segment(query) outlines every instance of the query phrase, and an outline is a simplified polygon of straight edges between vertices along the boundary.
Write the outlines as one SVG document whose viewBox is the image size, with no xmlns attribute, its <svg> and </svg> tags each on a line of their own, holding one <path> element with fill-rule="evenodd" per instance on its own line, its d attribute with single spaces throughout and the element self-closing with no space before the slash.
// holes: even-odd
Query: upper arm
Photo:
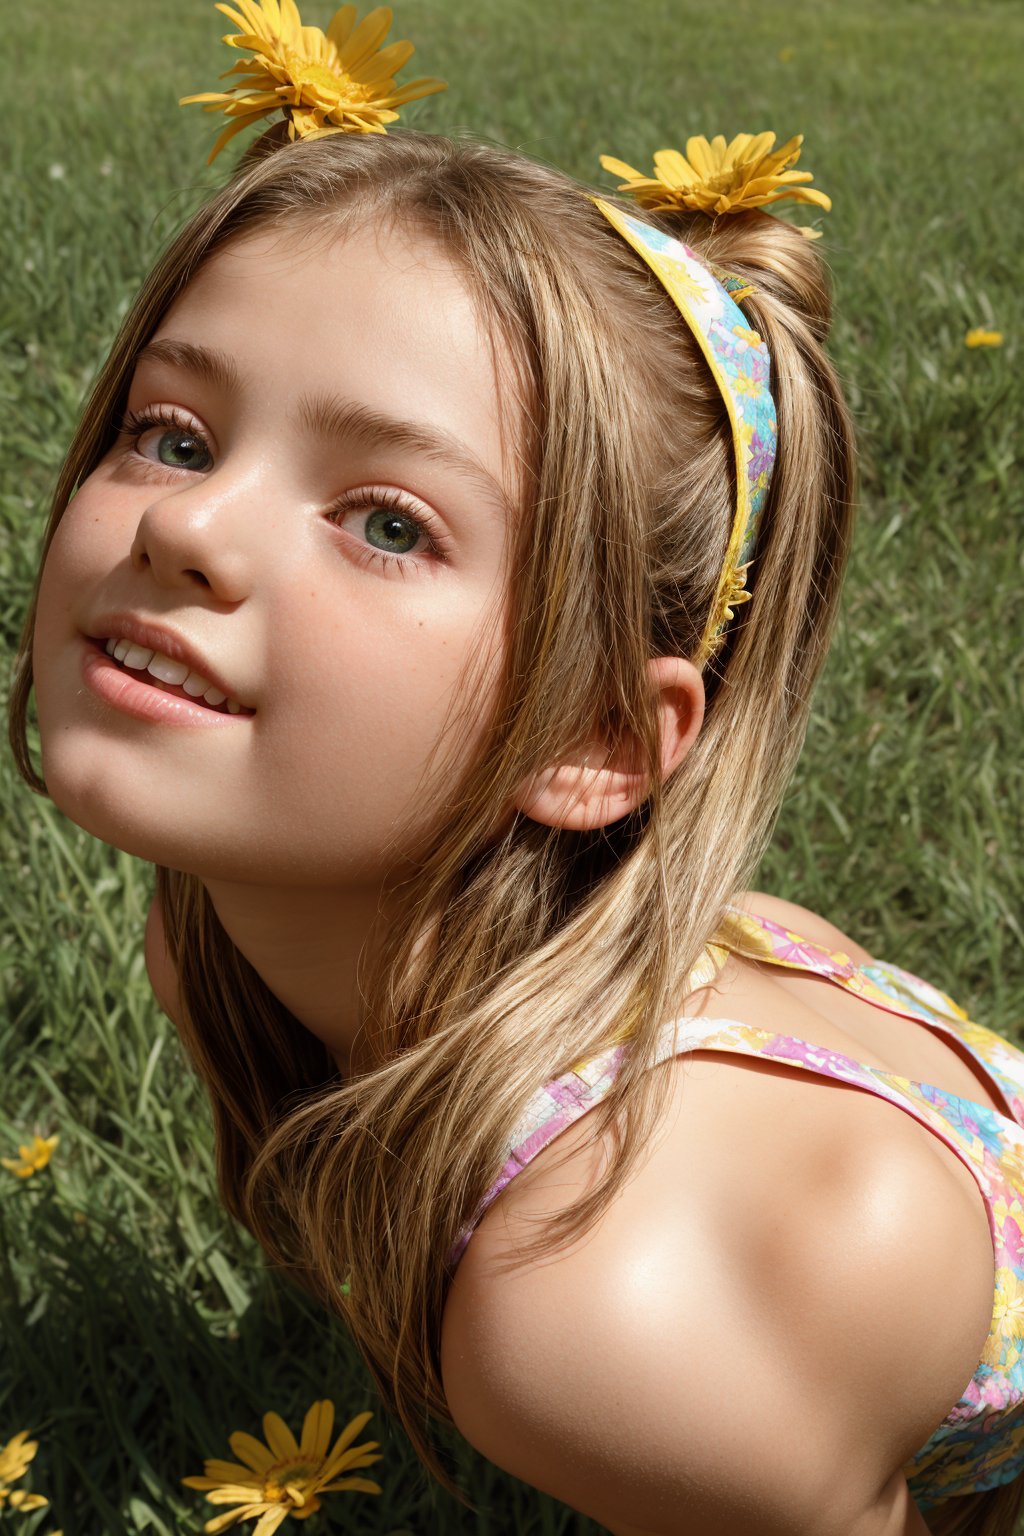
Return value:
<svg viewBox="0 0 1024 1536">
<path fill-rule="evenodd" d="M 158 895 L 154 895 L 146 921 L 144 948 L 146 968 L 152 990 L 161 1010 L 175 1023 L 179 1007 L 179 978 L 166 944 L 162 906 Z"/>
<path fill-rule="evenodd" d="M 623 1536 L 903 1536 L 922 1529 L 901 1469 L 956 1403 L 980 1358 L 992 1305 L 992 1269 L 960 1258 L 976 1255 L 983 1210 L 949 1199 L 948 1176 L 935 1157 L 922 1155 L 921 1169 L 866 1158 L 824 1194 L 822 1185 L 744 1195 L 715 1234 L 678 1232 L 671 1221 L 630 1218 L 629 1185 L 586 1238 L 551 1258 L 509 1269 L 518 1227 L 514 1211 L 474 1253 L 475 1236 L 454 1279 L 443 1322 L 442 1365 L 449 1406 L 458 1430 L 482 1453 L 510 1472 L 596 1519 Z"/>
<path fill-rule="evenodd" d="M 743 910 L 761 915 L 781 924 L 799 935 L 831 950 L 844 952 L 857 964 L 870 964 L 873 957 L 838 928 L 819 915 L 798 904 L 779 897 L 756 891 L 746 891 L 739 894 L 734 904 Z"/>
</svg>

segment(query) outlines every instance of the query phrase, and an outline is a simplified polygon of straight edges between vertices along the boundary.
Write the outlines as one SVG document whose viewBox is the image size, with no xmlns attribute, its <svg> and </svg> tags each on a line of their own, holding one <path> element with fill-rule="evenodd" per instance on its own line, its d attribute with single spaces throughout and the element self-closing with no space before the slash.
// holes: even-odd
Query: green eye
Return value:
<svg viewBox="0 0 1024 1536">
<path fill-rule="evenodd" d="M 172 429 L 162 433 L 157 441 L 156 448 L 158 461 L 168 467 L 198 470 L 209 468 L 212 462 L 208 449 L 200 437 L 189 431 L 181 429 Z"/>
<path fill-rule="evenodd" d="M 375 540 L 382 539 L 386 541 L 388 552 L 403 554 L 413 549 L 421 536 L 422 530 L 408 517 L 388 507 L 378 507 L 367 517 L 365 528 L 367 536 Z"/>
</svg>

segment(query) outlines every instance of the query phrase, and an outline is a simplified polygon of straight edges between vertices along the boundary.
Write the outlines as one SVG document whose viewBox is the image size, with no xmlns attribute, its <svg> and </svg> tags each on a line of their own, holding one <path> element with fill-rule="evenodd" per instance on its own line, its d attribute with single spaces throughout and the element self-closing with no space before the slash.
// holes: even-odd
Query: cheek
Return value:
<svg viewBox="0 0 1024 1536">
<path fill-rule="evenodd" d="M 76 585 L 84 577 L 71 512 L 66 512 L 53 537 L 43 565 L 38 598 L 33 645 L 33 670 L 37 694 L 45 687 L 50 663 L 62 639 L 66 637 L 70 627 L 70 612 Z"/>
<path fill-rule="evenodd" d="M 69 601 L 80 592 L 82 583 L 108 571 L 118 560 L 127 558 L 131 542 L 131 531 L 117 517 L 115 508 L 101 508 L 96 491 L 87 481 L 64 514 L 54 534 L 43 567 L 39 601 L 39 619 L 48 621 L 66 614 Z"/>
<path fill-rule="evenodd" d="M 368 814 L 386 821 L 407 813 L 420 823 L 427 811 L 418 803 L 428 772 L 449 785 L 466 766 L 490 723 L 500 659 L 496 626 L 487 625 L 479 610 L 457 612 L 423 604 L 420 618 L 396 601 L 389 606 L 389 621 L 362 611 L 326 620 L 311 636 L 293 614 L 274 672 L 271 695 L 285 701 L 289 729 L 267 734 L 285 750 L 292 794 L 302 803 L 315 794 L 322 814 L 330 800 L 349 818 L 356 795 Z M 441 740 L 452 717 L 458 717 L 450 737 Z M 312 596 L 306 613 L 321 601 Z"/>
</svg>

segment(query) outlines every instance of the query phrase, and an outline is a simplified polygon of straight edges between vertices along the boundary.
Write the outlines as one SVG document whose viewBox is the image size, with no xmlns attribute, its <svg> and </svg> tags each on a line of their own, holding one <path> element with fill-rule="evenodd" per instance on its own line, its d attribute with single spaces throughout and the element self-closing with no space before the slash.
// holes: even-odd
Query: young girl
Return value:
<svg viewBox="0 0 1024 1536">
<path fill-rule="evenodd" d="M 152 985 L 211 1094 L 222 1199 L 276 1263 L 347 1321 L 385 1397 L 434 1471 L 427 1417 L 448 1419 L 489 1458 L 625 1536 L 881 1536 L 1012 1531 L 1024 1468 L 1020 1303 L 1024 1281 L 1024 1054 L 966 1017 L 951 1000 L 799 906 L 748 889 L 796 760 L 836 614 L 852 521 L 850 425 L 824 345 L 830 314 L 825 272 L 810 240 L 760 207 L 805 178 L 765 135 L 730 175 L 702 140 L 649 181 L 623 167 L 641 202 L 589 190 L 516 152 L 413 132 L 347 132 L 343 112 L 301 115 L 298 95 L 221 191 L 193 217 L 143 286 L 90 399 L 58 486 L 12 704 L 18 762 L 38 789 L 23 726 L 34 684 L 47 792 L 68 817 L 158 868 L 145 949 Z"/>
</svg>

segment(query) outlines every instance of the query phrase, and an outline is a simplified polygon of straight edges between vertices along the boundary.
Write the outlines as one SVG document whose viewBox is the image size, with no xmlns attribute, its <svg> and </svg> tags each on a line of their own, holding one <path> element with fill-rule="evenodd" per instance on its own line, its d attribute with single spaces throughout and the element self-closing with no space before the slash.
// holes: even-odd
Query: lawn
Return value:
<svg viewBox="0 0 1024 1536">
<path fill-rule="evenodd" d="M 818 218 L 837 297 L 832 347 L 856 416 L 861 450 L 861 507 L 844 609 L 806 745 L 757 884 L 823 912 L 876 954 L 927 976 L 988 1027 L 1024 1042 L 1020 605 L 1022 517 L 1019 100 L 1024 67 L 1024 17 L 1014 0 L 787 0 L 689 1 L 401 0 L 394 33 L 418 44 L 409 74 L 441 74 L 452 88 L 409 109 L 404 120 L 423 129 L 476 131 L 607 186 L 597 156 L 609 151 L 635 165 L 693 133 L 805 133 L 804 161 L 835 206 Z M 195 1533 L 214 1511 L 179 1482 L 273 1408 L 296 1427 L 314 1398 L 331 1396 L 342 1420 L 376 1404 L 368 1379 L 340 1330 L 265 1269 L 253 1241 L 230 1225 L 216 1203 L 207 1108 L 146 985 L 140 944 L 152 870 L 91 840 L 23 786 L 4 757 L 0 902 L 8 917 L 0 943 L 0 1155 L 36 1134 L 60 1136 L 50 1166 L 22 1181 L 0 1168 L 0 1444 L 27 1428 L 40 1445 L 23 1485 L 49 1496 L 49 1507 L 20 1517 L 0 1511 L 5 1530 L 74 1536 Z M 9 657 L 27 604 L 45 508 L 83 395 L 148 264 L 206 190 L 220 183 L 246 134 L 208 169 L 214 121 L 176 97 L 215 86 L 231 59 L 218 40 L 226 25 L 208 1 L 31 0 L 5 23 L 14 99 L 5 110 L 0 258 L 0 626 Z M 428 1484 L 400 1434 L 376 1411 L 368 1432 L 382 1441 L 381 1497 L 337 1495 L 304 1529 L 424 1536 L 438 1531 L 580 1536 L 598 1527 L 454 1447 L 473 1512 Z M 968 348 L 963 338 L 975 326 L 1004 332 L 1003 346 Z M 324 26 L 331 11 L 305 4 L 304 20 Z"/>
</svg>

